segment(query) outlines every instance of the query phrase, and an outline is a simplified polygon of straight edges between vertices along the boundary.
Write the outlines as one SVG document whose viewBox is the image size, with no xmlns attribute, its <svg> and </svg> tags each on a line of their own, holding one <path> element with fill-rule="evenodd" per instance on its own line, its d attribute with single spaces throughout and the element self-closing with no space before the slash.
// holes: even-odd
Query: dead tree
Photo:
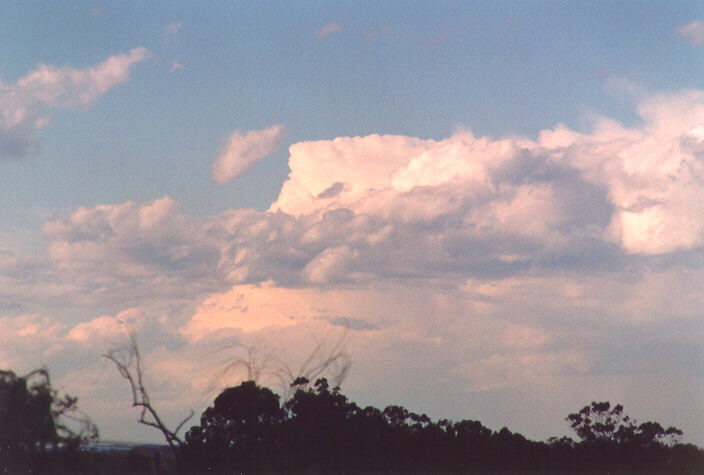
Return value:
<svg viewBox="0 0 704 475">
<path fill-rule="evenodd" d="M 177 435 L 183 427 L 194 415 L 193 411 L 178 424 L 174 430 L 169 429 L 165 424 L 152 404 L 144 382 L 144 366 L 134 330 L 127 330 L 128 341 L 110 350 L 102 356 L 114 364 L 120 374 L 129 384 L 132 395 L 132 406 L 142 408 L 138 422 L 142 424 L 159 430 L 177 458 L 181 455 L 178 449 L 183 445 L 183 440 Z"/>
</svg>

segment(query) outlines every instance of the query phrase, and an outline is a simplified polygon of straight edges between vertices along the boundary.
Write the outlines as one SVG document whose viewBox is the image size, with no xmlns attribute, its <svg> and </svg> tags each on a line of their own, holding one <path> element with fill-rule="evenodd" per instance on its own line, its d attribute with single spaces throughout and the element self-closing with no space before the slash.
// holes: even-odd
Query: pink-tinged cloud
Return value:
<svg viewBox="0 0 704 475">
<path fill-rule="evenodd" d="M 97 317 L 89 321 L 78 323 L 66 334 L 66 338 L 87 345 L 105 346 L 113 342 L 120 342 L 130 332 L 139 332 L 144 325 L 145 318 L 145 314 L 140 308 L 132 308 L 121 312 L 115 317 L 107 315 Z"/>
<path fill-rule="evenodd" d="M 129 80 L 131 67 L 135 64 L 145 60 L 149 55 L 148 49 L 140 47 L 132 50 L 127 54 L 112 56 L 98 65 L 81 70 L 74 69 L 66 66 L 62 67 L 40 64 L 37 70 L 20 79 L 12 87 L 17 95 L 27 103 L 34 103 L 54 107 L 61 107 L 84 106 L 89 104 L 114 86 Z"/>
<path fill-rule="evenodd" d="M 277 124 L 265 129 L 246 132 L 236 131 L 231 134 L 225 146 L 213 162 L 212 169 L 213 180 L 217 185 L 222 185 L 231 181 L 245 172 L 255 163 L 267 157 L 276 151 L 284 137 L 285 131 L 283 126 Z"/>
<path fill-rule="evenodd" d="M 459 278 L 506 278 L 529 271 L 582 270 L 602 271 L 639 256 L 666 255 L 700 249 L 704 246 L 704 220 L 698 211 L 704 206 L 704 166 L 700 158 L 704 149 L 704 92 L 691 91 L 649 98 L 638 108 L 644 124 L 632 129 L 606 119 L 598 119 L 590 133 L 579 133 L 561 126 L 542 132 L 536 140 L 517 138 L 490 139 L 462 131 L 438 141 L 396 136 L 343 137 L 328 141 L 304 142 L 290 146 L 290 175 L 269 211 L 231 210 L 216 216 L 200 218 L 183 215 L 172 199 L 81 208 L 48 221 L 43 228 L 47 249 L 43 274 L 80 290 L 81 299 L 103 299 L 107 302 L 180 296 L 194 298 L 234 284 L 259 284 L 268 280 L 284 286 L 331 287 L 389 280 L 429 280 L 455 285 Z M 23 264 L 11 253 L 0 259 L 0 269 L 13 279 L 20 279 Z M 236 142 L 246 142 L 246 134 L 237 134 Z"/>
<path fill-rule="evenodd" d="M 49 119 L 41 115 L 43 110 L 57 108 L 86 107 L 113 87 L 128 80 L 133 66 L 149 57 L 150 54 L 147 49 L 141 47 L 133 49 L 127 54 L 122 54 L 110 57 L 100 64 L 84 69 L 76 69 L 68 66 L 58 67 L 51 65 L 39 64 L 36 70 L 8 85 L 0 84 L 0 157 L 18 157 L 25 154 L 31 143 L 31 139 L 35 132 L 49 123 Z"/>
<path fill-rule="evenodd" d="M 0 252 L 0 301 L 14 313 L 0 320 L 1 361 L 39 365 L 75 347 L 99 353 L 93 342 L 108 338 L 121 327 L 112 316 L 125 309 L 138 309 L 144 356 L 151 359 L 160 390 L 173 406 L 189 407 L 188 400 L 213 401 L 202 394 L 229 348 L 258 343 L 304 356 L 312 332 L 349 327 L 354 368 L 343 389 L 362 404 L 401 404 L 433 412 L 435 418 L 486 414 L 485 423 L 496 428 L 505 425 L 539 438 L 565 430 L 563 416 L 584 404 L 584 396 L 622 401 L 637 388 L 651 395 L 643 412 L 667 412 L 688 433 L 701 433 L 702 417 L 691 415 L 701 384 L 702 307 L 704 199 L 704 91 L 685 91 L 645 97 L 637 107 L 642 123 L 632 128 L 605 118 L 596 118 L 590 131 L 580 132 L 559 125 L 533 139 L 519 137 L 487 138 L 462 130 L 443 140 L 377 135 L 298 143 L 290 146 L 290 174 L 270 210 L 236 209 L 205 217 L 186 216 L 172 198 L 77 208 L 52 218 L 42 227 L 46 250 L 32 261 L 8 249 Z M 37 305 L 47 309 L 63 304 L 77 321 L 54 328 L 56 319 L 33 316 Z M 83 383 L 94 404 L 119 398 Z M 242 375 L 219 373 L 218 385 L 238 384 Z"/>
<path fill-rule="evenodd" d="M 170 24 L 164 29 L 164 34 L 169 37 L 174 36 L 179 33 L 183 25 L 179 22 L 175 22 Z"/>
<path fill-rule="evenodd" d="M 31 366 L 31 360 L 38 357 L 47 360 L 51 354 L 62 349 L 61 338 L 66 329 L 66 325 L 46 316 L 35 314 L 26 314 L 12 317 L 8 316 L 0 316 L 0 368 L 14 368 L 20 372 L 36 369 Z"/>
<path fill-rule="evenodd" d="M 237 332 L 249 333 L 274 328 L 280 328 L 311 321 L 318 313 L 310 306 L 315 297 L 315 291 L 311 289 L 293 290 L 274 286 L 272 282 L 266 282 L 260 285 L 247 285 L 235 286 L 224 294 L 214 294 L 202 302 L 198 309 L 186 326 L 181 329 L 181 333 L 190 340 L 199 340 L 205 337 L 219 335 L 228 336 L 228 330 Z"/>
<path fill-rule="evenodd" d="M 704 245 L 704 220 L 698 210 L 704 207 L 704 166 L 700 158 L 704 150 L 704 92 L 692 91 L 649 98 L 638 107 L 644 125 L 631 129 L 609 120 L 597 119 L 591 132 L 579 133 L 562 126 L 542 132 L 536 140 L 515 137 L 492 139 L 462 131 L 438 141 L 396 136 L 343 137 L 328 141 L 304 142 L 290 146 L 290 175 L 269 211 L 231 210 L 210 218 L 183 215 L 169 196 L 151 202 L 102 205 L 57 216 L 43 225 L 46 253 L 43 259 L 33 264 L 72 304 L 129 302 L 133 307 L 142 299 L 196 299 L 233 285 L 255 285 L 272 280 L 277 286 L 331 288 L 390 280 L 430 282 L 452 286 L 465 279 L 502 279 L 529 272 L 607 271 L 642 257 L 700 250 Z M 0 255 L 0 279 L 24 285 L 23 266 L 30 266 L 10 252 Z"/>
<path fill-rule="evenodd" d="M 332 34 L 337 33 L 343 33 L 347 31 L 344 25 L 338 22 L 333 22 L 322 26 L 318 29 L 316 33 L 319 38 L 324 38 Z"/>
<path fill-rule="evenodd" d="M 696 20 L 684 25 L 677 28 L 677 32 L 683 39 L 691 44 L 695 45 L 699 45 L 704 44 L 704 21 L 700 20 Z"/>
<path fill-rule="evenodd" d="M 598 119 L 591 134 L 578 133 L 561 126 L 541 133 L 537 141 L 520 138 L 491 139 L 474 137 L 470 132 L 462 132 L 442 141 L 422 140 L 393 136 L 370 136 L 301 143 L 291 146 L 289 164 L 291 172 L 271 210 L 279 210 L 297 216 L 323 213 L 341 208 L 393 222 L 422 223 L 450 216 L 465 223 L 464 233 L 476 233 L 483 229 L 536 239 L 542 243 L 568 243 L 567 228 L 582 229 L 583 236 L 617 243 L 630 254 L 662 254 L 704 245 L 704 221 L 697 211 L 704 203 L 704 166 L 699 158 L 704 148 L 704 95 L 700 90 L 667 95 L 651 96 L 637 108 L 645 124 L 632 130 L 608 119 Z M 589 214 L 576 213 L 586 199 L 593 200 Z M 608 228 L 602 225 L 604 217 L 610 221 Z"/>
</svg>

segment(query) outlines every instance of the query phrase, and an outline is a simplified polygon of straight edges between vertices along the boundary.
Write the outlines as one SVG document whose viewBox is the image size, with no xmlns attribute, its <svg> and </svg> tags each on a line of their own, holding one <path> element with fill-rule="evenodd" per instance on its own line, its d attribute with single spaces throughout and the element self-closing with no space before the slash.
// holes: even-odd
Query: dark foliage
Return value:
<svg viewBox="0 0 704 475">
<path fill-rule="evenodd" d="M 259 387 L 251 380 L 236 387 L 227 388 L 215 399 L 214 404 L 203 413 L 200 426 L 193 426 L 186 435 L 186 451 L 192 464 L 196 461 L 198 466 L 228 466 L 231 460 L 237 459 L 239 467 L 246 468 L 263 467 L 274 458 L 280 445 L 279 433 L 286 416 L 279 404 L 279 397 L 266 388 Z"/>
<path fill-rule="evenodd" d="M 97 428 L 77 409 L 77 398 L 66 395 L 61 396 L 52 387 L 48 372 L 42 368 L 32 372 L 25 376 L 17 376 L 13 371 L 0 371 L 0 469 L 24 471 L 38 469 L 45 460 L 52 459 L 65 458 L 67 453 L 74 451 L 80 444 L 97 439 Z"/>
<path fill-rule="evenodd" d="M 184 451 L 187 471 L 246 472 L 355 473 L 373 471 L 400 473 L 422 472 L 491 473 L 498 471 L 572 472 L 643 471 L 695 473 L 704 469 L 704 452 L 695 446 L 675 443 L 682 432 L 674 428 L 664 429 L 657 423 L 649 422 L 638 425 L 623 414 L 623 406 L 611 407 L 610 403 L 595 403 L 567 417 L 582 442 L 565 437 L 549 439 L 547 443 L 531 441 L 505 428 L 495 432 L 472 420 L 432 422 L 425 414 L 418 415 L 400 406 L 390 406 L 382 411 L 373 407 L 361 408 L 341 394 L 339 388 L 330 388 L 326 379 L 318 379 L 313 386 L 305 377 L 294 382 L 294 396 L 280 407 L 278 396 L 250 381 L 223 391 L 203 414 L 200 426 L 195 426 L 187 433 Z"/>
<path fill-rule="evenodd" d="M 704 451 L 694 445 L 677 443 L 683 432 L 673 427 L 664 428 L 656 422 L 639 423 L 625 415 L 623 407 L 605 402 L 594 402 L 566 418 L 581 441 L 567 437 L 551 438 L 546 442 L 532 441 L 506 428 L 493 431 L 475 420 L 450 421 L 445 419 L 435 422 L 428 417 L 394 405 L 381 410 L 373 407 L 360 408 L 323 378 L 311 383 L 307 378 L 298 378 L 292 386 L 293 396 L 282 404 L 275 393 L 250 381 L 224 390 L 203 413 L 199 425 L 192 427 L 175 451 L 152 450 L 144 446 L 127 451 L 105 452 L 75 450 L 96 435 L 94 427 L 84 421 L 77 431 L 70 429 L 64 420 L 68 415 L 81 422 L 74 397 L 61 396 L 52 388 L 46 371 L 40 370 L 21 378 L 6 370 L 0 376 L 0 470 L 13 473 L 201 473 L 534 473 L 704 473 Z"/>
</svg>

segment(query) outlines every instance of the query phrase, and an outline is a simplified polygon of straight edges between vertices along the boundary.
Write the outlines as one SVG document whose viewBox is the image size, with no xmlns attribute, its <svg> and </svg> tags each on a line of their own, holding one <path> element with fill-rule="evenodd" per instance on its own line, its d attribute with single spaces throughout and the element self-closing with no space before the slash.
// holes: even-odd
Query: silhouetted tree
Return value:
<svg viewBox="0 0 704 475">
<path fill-rule="evenodd" d="M 647 447 L 662 446 L 666 445 L 671 446 L 676 444 L 682 435 L 682 431 L 674 427 L 669 427 L 665 429 L 657 422 L 645 422 L 638 425 L 636 421 L 623 413 L 623 406 L 619 404 L 611 408 L 610 402 L 593 402 L 589 405 L 584 407 L 577 413 L 570 414 L 566 419 L 571 423 L 571 427 L 584 442 L 609 442 L 631 444 Z"/>
<path fill-rule="evenodd" d="M 226 388 L 215 400 L 213 406 L 207 408 L 202 415 L 200 425 L 192 427 L 187 433 L 185 439 L 190 454 L 200 460 L 206 460 L 210 466 L 220 469 L 230 466 L 235 466 L 242 469 L 262 466 L 272 459 L 278 444 L 280 427 L 285 415 L 279 404 L 279 397 L 268 389 L 257 386 L 254 381 L 247 381 L 236 387 Z"/>
<path fill-rule="evenodd" d="M 77 398 L 67 395 L 61 395 L 52 387 L 48 371 L 44 369 L 38 369 L 24 376 L 17 376 L 13 371 L 0 371 L 0 453 L 33 452 L 42 451 L 49 446 L 57 448 L 74 448 L 80 444 L 98 439 L 97 429 L 87 416 L 78 410 Z"/>
<path fill-rule="evenodd" d="M 611 407 L 610 403 L 594 403 L 567 418 L 583 440 L 579 444 L 566 437 L 549 439 L 548 443 L 532 441 L 505 427 L 495 432 L 472 420 L 434 422 L 424 414 L 417 414 L 397 405 L 391 405 L 382 411 L 373 407 L 360 408 L 322 377 L 312 383 L 305 377 L 297 377 L 292 385 L 294 395 L 281 407 L 275 394 L 251 381 L 223 391 L 203 414 L 200 426 L 194 426 L 187 434 L 185 447 L 192 469 L 237 472 L 354 473 L 372 471 L 395 473 L 493 473 L 499 471 L 569 472 L 634 471 L 652 470 L 670 473 L 689 473 L 704 466 L 704 453 L 696 446 L 673 443 L 682 432 L 672 427 L 666 430 L 658 423 L 649 422 L 638 425 L 624 414 L 622 406 Z"/>
<path fill-rule="evenodd" d="M 569 414 L 566 420 L 571 423 L 571 427 L 584 442 L 610 442 L 619 440 L 623 440 L 630 437 L 635 427 L 628 416 L 623 414 L 623 406 L 619 404 L 611 408 L 610 402 L 592 402 L 591 404 L 584 407 L 577 413 Z"/>
<path fill-rule="evenodd" d="M 576 413 L 570 414 L 566 420 L 570 422 L 572 428 L 581 439 L 581 444 L 574 444 L 574 458 L 576 467 L 584 469 L 625 470 L 648 470 L 669 471 L 690 470 L 695 467 L 704 468 L 704 454 L 699 448 L 683 446 L 678 443 L 683 431 L 673 427 L 663 428 L 659 423 L 650 421 L 639 424 L 624 414 L 621 404 L 611 407 L 610 402 L 593 402 Z M 552 443 L 552 449 L 561 448 L 563 455 L 565 447 Z"/>
</svg>

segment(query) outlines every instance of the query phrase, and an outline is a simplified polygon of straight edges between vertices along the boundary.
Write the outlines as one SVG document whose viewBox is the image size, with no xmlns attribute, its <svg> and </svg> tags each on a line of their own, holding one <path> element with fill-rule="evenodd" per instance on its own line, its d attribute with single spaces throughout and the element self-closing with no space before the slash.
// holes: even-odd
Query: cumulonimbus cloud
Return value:
<svg viewBox="0 0 704 475">
<path fill-rule="evenodd" d="M 9 84 L 0 84 L 0 158 L 16 158 L 25 155 L 31 144 L 32 138 L 35 132 L 49 123 L 49 119 L 41 114 L 43 110 L 78 107 L 86 107 L 113 87 L 128 80 L 133 65 L 145 60 L 149 55 L 148 49 L 141 47 L 133 49 L 128 53 L 112 56 L 97 65 L 82 69 L 77 69 L 66 66 L 60 67 L 44 64 L 38 65 L 37 69 Z"/>
<path fill-rule="evenodd" d="M 245 132 L 237 130 L 230 135 L 226 144 L 214 161 L 212 167 L 212 174 L 214 182 L 219 185 L 227 183 L 246 172 L 253 164 L 269 156 L 277 149 L 284 137 L 285 130 L 282 125 L 278 124 L 264 129 Z"/>
<path fill-rule="evenodd" d="M 505 278 L 529 271 L 607 270 L 627 260 L 695 251 L 704 247 L 704 186 L 704 91 L 690 91 L 652 97 L 638 107 L 644 125 L 631 129 L 602 117 L 587 134 L 559 126 L 541 133 L 537 139 L 517 138 L 492 139 L 461 131 L 442 141 L 399 136 L 340 137 L 329 141 L 303 142 L 290 146 L 290 175 L 269 211 L 233 210 L 202 219 L 181 214 L 175 201 L 168 197 L 145 203 L 127 203 L 78 209 L 48 221 L 42 228 L 47 245 L 47 263 L 54 272 L 97 298 L 176 294 L 215 291 L 234 284 L 255 284 L 271 280 L 283 286 L 331 286 L 397 279 L 455 281 L 470 278 Z M 282 134 L 280 127 L 235 135 L 236 153 L 227 155 L 231 174 L 272 150 Z"/>
<path fill-rule="evenodd" d="M 477 396 L 498 391 L 515 401 L 498 412 L 521 406 L 526 386 L 553 400 L 540 406 L 544 414 L 573 410 L 607 373 L 610 387 L 621 388 L 682 374 L 679 407 L 689 407 L 702 369 L 694 364 L 701 348 L 703 294 L 698 283 L 704 279 L 704 185 L 704 92 L 695 90 L 644 97 L 637 109 L 642 123 L 632 127 L 601 117 L 585 132 L 558 125 L 533 137 L 480 138 L 465 129 L 439 141 L 384 134 L 304 142 L 290 146 L 290 174 L 269 210 L 237 209 L 206 217 L 187 216 L 169 196 L 142 203 L 129 202 L 78 208 L 53 217 L 42 226 L 46 252 L 30 263 L 7 251 L 0 254 L 0 300 L 16 303 L 0 326 L 23 335 L 23 346 L 40 349 L 50 339 L 90 347 L 95 339 L 121 329 L 103 308 L 137 308 L 155 356 L 169 347 L 189 349 L 170 353 L 173 379 L 188 387 L 190 375 L 179 368 L 194 368 L 194 348 L 277 337 L 293 348 L 308 324 L 349 325 L 359 350 L 354 357 L 356 382 L 370 394 L 380 387 L 389 388 L 390 401 L 404 397 L 401 389 L 421 379 L 451 394 L 469 391 Z M 71 326 L 35 314 L 37 302 L 58 301 L 95 315 Z M 652 385 L 663 397 L 661 407 L 673 407 L 666 385 Z M 20 361 L 15 345 L 5 348 L 7 364 Z M 701 417 L 688 426 L 700 431 Z M 574 392 L 565 403 L 565 387 Z"/>
<path fill-rule="evenodd" d="M 704 91 L 686 91 L 649 97 L 637 107 L 644 125 L 632 129 L 605 118 L 596 119 L 591 133 L 580 133 L 560 126 L 542 132 L 537 140 L 521 138 L 488 139 L 475 137 L 467 131 L 439 141 L 396 136 L 369 136 L 293 144 L 289 163 L 291 172 L 271 210 L 301 216 L 342 208 L 397 224 L 452 222 L 465 237 L 491 234 L 529 238 L 543 246 L 582 238 L 619 244 L 628 254 L 654 255 L 702 247 L 704 243 L 704 221 L 697 211 L 704 205 L 704 165 L 701 159 L 704 148 Z"/>
</svg>

